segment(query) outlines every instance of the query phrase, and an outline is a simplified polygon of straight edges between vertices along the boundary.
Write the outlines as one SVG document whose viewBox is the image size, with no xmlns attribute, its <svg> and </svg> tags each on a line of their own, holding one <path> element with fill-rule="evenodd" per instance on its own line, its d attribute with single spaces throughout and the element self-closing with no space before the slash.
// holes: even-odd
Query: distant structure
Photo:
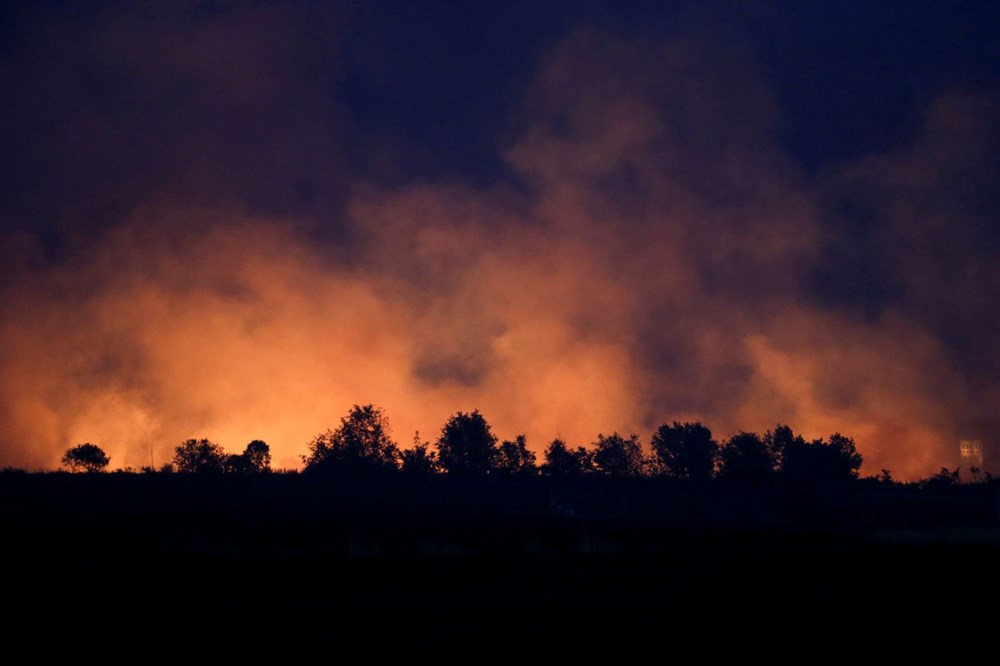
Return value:
<svg viewBox="0 0 1000 666">
<path fill-rule="evenodd" d="M 973 467 L 982 469 L 984 464 L 983 443 L 981 440 L 961 440 L 959 445 L 961 464 L 967 470 Z"/>
</svg>

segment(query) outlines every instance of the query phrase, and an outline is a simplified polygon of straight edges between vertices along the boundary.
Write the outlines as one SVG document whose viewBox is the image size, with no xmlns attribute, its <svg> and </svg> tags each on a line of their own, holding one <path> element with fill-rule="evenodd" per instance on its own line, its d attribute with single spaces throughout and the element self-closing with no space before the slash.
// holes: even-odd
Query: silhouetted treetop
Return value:
<svg viewBox="0 0 1000 666">
<path fill-rule="evenodd" d="M 221 446 L 206 439 L 190 439 L 175 448 L 173 463 L 175 471 L 185 473 L 221 473 L 225 471 L 229 458 Z"/>
<path fill-rule="evenodd" d="M 830 453 L 831 460 L 830 469 L 831 473 L 837 477 L 855 479 L 859 474 L 860 468 L 863 463 L 863 457 L 858 450 L 853 438 L 835 432 L 829 436 L 826 446 Z"/>
<path fill-rule="evenodd" d="M 615 432 L 607 436 L 599 434 L 597 440 L 594 444 L 593 461 L 596 470 L 609 476 L 628 477 L 634 477 L 643 475 L 644 460 L 639 439 L 637 434 L 633 434 L 627 438 Z"/>
<path fill-rule="evenodd" d="M 588 471 L 593 471 L 592 455 L 586 448 L 581 446 L 571 450 L 562 439 L 557 438 L 550 442 L 544 453 L 544 461 L 540 468 L 543 474 L 560 477 L 573 477 Z"/>
<path fill-rule="evenodd" d="M 775 464 L 771 451 L 758 434 L 751 432 L 740 432 L 733 435 L 722 445 L 719 455 L 719 478 L 741 486 L 761 487 L 773 479 Z"/>
<path fill-rule="evenodd" d="M 436 452 L 431 449 L 430 443 L 421 440 L 418 430 L 414 435 L 412 446 L 408 449 L 404 449 L 400 451 L 401 463 L 401 468 L 404 473 L 411 475 L 427 475 L 439 472 L 439 467 Z"/>
<path fill-rule="evenodd" d="M 863 457 L 857 451 L 854 440 L 838 433 L 830 436 L 829 442 L 819 439 L 807 443 L 800 437 L 786 445 L 783 450 L 783 457 L 780 471 L 783 479 L 798 484 L 832 484 L 848 482 L 857 478 Z"/>
<path fill-rule="evenodd" d="M 498 450 L 496 469 L 501 472 L 514 475 L 529 475 L 538 473 L 535 453 L 527 448 L 525 435 L 517 435 L 514 441 L 506 440 L 501 443 Z"/>
<path fill-rule="evenodd" d="M 228 473 L 254 474 L 270 472 L 271 457 L 269 447 L 266 443 L 260 440 L 255 440 L 249 443 L 242 454 L 232 454 L 227 457 L 225 468 Z"/>
<path fill-rule="evenodd" d="M 783 424 L 777 424 L 774 429 L 766 431 L 763 437 L 763 441 L 771 455 L 776 469 L 782 467 L 785 452 L 789 447 L 802 445 L 806 443 L 801 436 L 795 434 L 790 426 Z"/>
<path fill-rule="evenodd" d="M 267 443 L 261 440 L 253 440 L 247 446 L 242 455 L 247 460 L 249 471 L 253 473 L 271 472 L 271 458 L 270 449 Z"/>
<path fill-rule="evenodd" d="M 651 437 L 651 446 L 654 456 L 666 475 L 671 477 L 699 481 L 709 481 L 713 476 L 718 448 L 710 430 L 700 422 L 682 423 L 675 421 L 670 425 L 663 423 Z"/>
<path fill-rule="evenodd" d="M 960 484 L 960 468 L 956 467 L 954 470 L 950 470 L 946 467 L 942 467 L 939 472 L 919 482 L 922 488 L 936 491 L 956 486 Z"/>
<path fill-rule="evenodd" d="M 231 454 L 226 456 L 226 459 L 224 469 L 227 473 L 242 474 L 246 474 L 251 472 L 249 461 L 247 459 L 243 454 Z"/>
<path fill-rule="evenodd" d="M 320 434 L 309 443 L 309 455 L 303 457 L 306 471 L 364 472 L 398 470 L 400 455 L 398 447 L 390 436 L 391 430 L 387 417 L 382 409 L 370 404 L 364 406 L 354 405 L 347 416 L 343 417 L 338 429 Z"/>
<path fill-rule="evenodd" d="M 88 443 L 84 443 L 68 449 L 62 457 L 61 463 L 73 472 L 83 471 L 90 472 L 101 472 L 109 465 L 110 459 L 99 445 Z"/>
<path fill-rule="evenodd" d="M 471 413 L 458 412 L 449 418 L 443 427 L 437 443 L 439 464 L 445 472 L 459 474 L 485 474 L 495 471 L 499 453 L 497 439 L 488 423 L 479 411 L 475 410 Z"/>
</svg>

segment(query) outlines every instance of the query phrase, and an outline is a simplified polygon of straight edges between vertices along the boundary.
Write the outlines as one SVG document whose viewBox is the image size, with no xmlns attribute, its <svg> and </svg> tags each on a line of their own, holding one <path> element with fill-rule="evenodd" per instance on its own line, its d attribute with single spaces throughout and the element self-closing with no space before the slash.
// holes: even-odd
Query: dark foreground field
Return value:
<svg viewBox="0 0 1000 666">
<path fill-rule="evenodd" d="M 867 639 L 890 651 L 994 635 L 992 609 L 1000 598 L 1000 533 L 995 494 L 927 495 L 858 492 L 839 496 L 731 496 L 716 491 L 603 484 L 571 489 L 535 481 L 513 488 L 418 484 L 335 486 L 296 476 L 265 480 L 199 479 L 177 475 L 5 475 L 0 480 L 7 608 L 16 610 L 6 625 L 9 641 L 46 627 L 82 650 L 130 645 L 185 654 L 301 655 L 466 652 L 472 662 L 505 652 L 568 654 L 644 654 L 652 645 L 659 654 L 695 644 L 702 654 L 791 649 L 793 641 L 807 640 L 817 653 L 852 650 Z"/>
</svg>

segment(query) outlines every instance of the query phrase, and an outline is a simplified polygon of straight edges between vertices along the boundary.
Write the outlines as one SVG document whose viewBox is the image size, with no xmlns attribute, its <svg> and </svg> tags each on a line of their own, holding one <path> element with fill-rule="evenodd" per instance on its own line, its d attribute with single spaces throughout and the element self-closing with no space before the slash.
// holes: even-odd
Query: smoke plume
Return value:
<svg viewBox="0 0 1000 666">
<path fill-rule="evenodd" d="M 647 435 L 663 421 L 701 419 L 717 437 L 787 423 L 809 438 L 840 432 L 855 437 L 869 474 L 888 467 L 898 478 L 916 478 L 953 462 L 956 439 L 996 431 L 1000 375 L 996 203 L 996 106 L 972 93 L 946 93 L 924 111 L 922 128 L 893 150 L 808 174 L 783 152 L 775 135 L 782 113 L 748 51 L 683 34 L 668 42 L 628 38 L 586 26 L 552 45 L 527 82 L 497 149 L 506 171 L 491 184 L 472 184 L 458 174 L 402 183 L 384 181 L 352 161 L 354 124 L 334 85 L 342 67 L 338 17 L 240 6 L 218 15 L 119 13 L 41 24 L 0 71 L 10 102 L 1 117 L 24 131 L 3 141 L 5 262 L 0 300 L 0 464 L 53 469 L 69 445 L 98 442 L 118 466 L 163 465 L 184 438 L 207 437 L 238 453 L 252 438 L 268 441 L 277 467 L 296 467 L 309 439 L 336 424 L 354 403 L 384 406 L 404 447 L 415 431 L 432 440 L 452 412 L 479 408 L 503 439 L 523 432 L 536 452 L 556 436 L 580 445 L 613 430 Z"/>
</svg>

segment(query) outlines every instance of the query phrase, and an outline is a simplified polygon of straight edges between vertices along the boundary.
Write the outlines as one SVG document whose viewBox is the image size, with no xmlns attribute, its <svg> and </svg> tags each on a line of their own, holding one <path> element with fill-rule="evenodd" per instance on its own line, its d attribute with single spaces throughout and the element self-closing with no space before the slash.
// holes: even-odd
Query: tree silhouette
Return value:
<svg viewBox="0 0 1000 666">
<path fill-rule="evenodd" d="M 786 450 L 791 447 L 797 447 L 805 444 L 804 440 L 801 436 L 795 435 L 791 427 L 784 424 L 777 424 L 774 429 L 766 431 L 763 438 L 764 443 L 774 461 L 775 469 L 780 469 L 783 464 L 784 455 Z"/>
<path fill-rule="evenodd" d="M 260 440 L 251 441 L 242 454 L 234 454 L 227 456 L 225 470 L 230 473 L 251 474 L 263 473 L 271 471 L 270 465 L 271 459 L 269 447 L 266 443 Z"/>
<path fill-rule="evenodd" d="M 774 478 L 774 460 L 771 452 L 760 436 L 752 432 L 740 432 L 731 436 L 721 447 L 719 455 L 720 464 L 719 471 L 719 478 L 740 486 L 761 487 Z"/>
<path fill-rule="evenodd" d="M 438 471 L 438 463 L 436 453 L 430 449 L 430 444 L 427 442 L 422 442 L 420 438 L 419 431 L 417 431 L 414 436 L 413 446 L 409 449 L 405 449 L 401 451 L 401 466 L 404 473 L 416 475 L 425 475 L 434 473 Z"/>
<path fill-rule="evenodd" d="M 651 445 L 655 458 L 667 476 L 696 481 L 706 481 L 712 478 L 719 447 L 709 429 L 699 422 L 689 423 L 681 423 L 674 421 L 672 425 L 662 424 L 651 437 Z"/>
<path fill-rule="evenodd" d="M 110 459 L 99 445 L 89 443 L 84 443 L 71 448 L 66 451 L 61 460 L 62 464 L 74 472 L 82 471 L 91 472 L 101 472 L 109 465 Z"/>
<path fill-rule="evenodd" d="M 525 435 L 517 435 L 514 441 L 504 440 L 500 445 L 498 450 L 496 467 L 498 471 L 513 475 L 530 475 L 538 472 L 535 453 L 527 449 Z"/>
<path fill-rule="evenodd" d="M 891 486 L 896 483 L 892 476 L 891 470 L 884 468 L 874 477 L 876 482 L 887 486 Z"/>
<path fill-rule="evenodd" d="M 577 476 L 587 471 L 593 471 L 592 454 L 585 448 L 581 446 L 574 450 L 570 450 L 562 439 L 556 438 L 548 445 L 544 453 L 544 461 L 540 468 L 542 473 L 551 476 Z"/>
<path fill-rule="evenodd" d="M 829 443 L 819 439 L 806 443 L 800 436 L 784 447 L 781 471 L 782 478 L 797 484 L 833 484 L 842 483 L 856 479 L 863 459 L 852 438 L 836 433 L 831 435 Z"/>
<path fill-rule="evenodd" d="M 602 473 L 610 476 L 627 477 L 642 476 L 644 461 L 638 435 L 634 434 L 627 438 L 615 432 L 607 436 L 600 433 L 594 445 L 593 460 L 595 468 Z"/>
<path fill-rule="evenodd" d="M 940 471 L 930 477 L 919 482 L 921 488 L 929 490 L 940 490 L 960 485 L 960 467 L 956 467 L 954 470 L 950 470 L 946 467 L 942 467 Z"/>
<path fill-rule="evenodd" d="M 397 444 L 390 438 L 391 428 L 382 408 L 369 404 L 364 406 L 354 405 L 346 417 L 342 417 L 340 426 L 334 431 L 327 431 L 313 439 L 309 444 L 310 455 L 303 457 L 306 471 L 345 472 L 381 472 L 398 470 L 400 454 Z"/>
<path fill-rule="evenodd" d="M 190 439 L 175 448 L 173 463 L 175 471 L 186 473 L 220 473 L 225 471 L 229 458 L 221 446 L 206 439 Z"/>
<path fill-rule="evenodd" d="M 487 474 L 495 469 L 498 456 L 497 439 L 488 423 L 477 409 L 471 413 L 458 412 L 447 420 L 442 429 L 441 435 L 437 442 L 439 463 L 445 472 L 457 474 Z"/>
<path fill-rule="evenodd" d="M 267 443 L 261 440 L 253 440 L 247 446 L 242 455 L 247 460 L 248 470 L 252 473 L 262 473 L 271 471 L 271 458 L 270 449 Z"/>
<path fill-rule="evenodd" d="M 852 480 L 858 478 L 861 466 L 863 462 L 863 457 L 857 449 L 855 441 L 849 437 L 836 432 L 830 436 L 826 446 L 830 460 L 827 467 L 828 472 L 834 477 L 839 479 Z"/>
<path fill-rule="evenodd" d="M 242 474 L 246 474 L 251 472 L 251 469 L 249 461 L 244 454 L 231 454 L 226 457 L 224 468 L 227 473 Z"/>
</svg>

